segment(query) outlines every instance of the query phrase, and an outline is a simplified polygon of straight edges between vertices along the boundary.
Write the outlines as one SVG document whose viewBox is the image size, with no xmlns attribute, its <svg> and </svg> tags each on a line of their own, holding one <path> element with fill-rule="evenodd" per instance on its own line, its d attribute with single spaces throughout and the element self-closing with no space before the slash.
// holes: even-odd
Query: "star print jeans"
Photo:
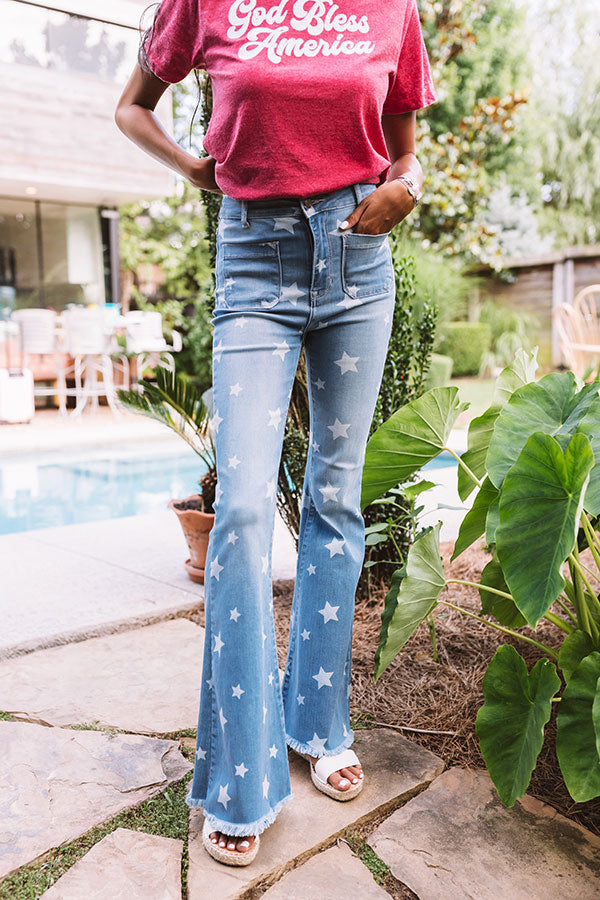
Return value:
<svg viewBox="0 0 600 900">
<path fill-rule="evenodd" d="M 395 280 L 389 236 L 340 230 L 339 225 L 377 185 L 362 181 L 318 198 L 246 201 L 223 195 L 217 236 L 216 295 L 213 317 L 213 404 L 211 426 L 216 448 L 217 479 L 214 525 L 210 533 L 205 576 L 205 638 L 195 768 L 187 805 L 202 807 L 211 828 L 233 835 L 261 834 L 291 797 L 287 747 L 316 757 L 338 753 L 353 743 L 349 712 L 352 630 L 355 592 L 364 556 L 364 522 L 359 505 L 365 450 L 384 367 L 395 300 Z M 310 440 L 303 487 L 296 575 L 286 667 L 280 686 L 273 617 L 271 554 L 283 434 L 296 369 L 301 351 L 305 353 L 310 419 Z"/>
</svg>

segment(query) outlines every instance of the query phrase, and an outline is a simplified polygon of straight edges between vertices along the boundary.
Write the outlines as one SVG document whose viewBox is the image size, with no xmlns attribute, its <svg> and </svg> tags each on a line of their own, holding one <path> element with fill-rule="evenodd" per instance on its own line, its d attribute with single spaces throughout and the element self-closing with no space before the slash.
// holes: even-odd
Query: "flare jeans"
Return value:
<svg viewBox="0 0 600 900">
<path fill-rule="evenodd" d="M 364 522 L 359 504 L 365 450 L 383 372 L 395 302 L 395 278 L 388 235 L 359 234 L 338 226 L 376 186 L 362 181 L 320 197 L 245 201 L 223 196 L 218 222 L 213 347 L 213 402 L 211 429 L 215 441 L 217 474 L 214 524 L 210 533 L 205 574 L 205 638 L 195 764 L 187 805 L 202 807 L 211 828 L 232 835 L 261 834 L 291 796 L 287 747 L 316 757 L 338 753 L 353 743 L 349 709 L 354 598 L 364 556 Z M 302 349 L 305 355 L 309 402 L 310 438 L 303 488 L 296 575 L 286 667 L 280 685 L 273 617 L 271 556 L 282 441 L 294 377 Z"/>
</svg>

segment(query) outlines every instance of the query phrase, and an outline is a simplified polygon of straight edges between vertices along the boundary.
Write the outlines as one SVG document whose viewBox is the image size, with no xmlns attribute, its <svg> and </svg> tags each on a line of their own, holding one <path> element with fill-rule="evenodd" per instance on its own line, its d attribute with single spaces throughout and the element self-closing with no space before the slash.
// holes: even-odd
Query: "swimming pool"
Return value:
<svg viewBox="0 0 600 900">
<path fill-rule="evenodd" d="M 199 491 L 198 481 L 207 469 L 201 460 L 189 447 L 175 448 L 172 444 L 162 448 L 148 443 L 122 448 L 102 448 L 26 456 L 0 458 L 0 535 L 76 523 L 99 521 L 164 510 L 170 498 L 181 498 Z"/>
</svg>

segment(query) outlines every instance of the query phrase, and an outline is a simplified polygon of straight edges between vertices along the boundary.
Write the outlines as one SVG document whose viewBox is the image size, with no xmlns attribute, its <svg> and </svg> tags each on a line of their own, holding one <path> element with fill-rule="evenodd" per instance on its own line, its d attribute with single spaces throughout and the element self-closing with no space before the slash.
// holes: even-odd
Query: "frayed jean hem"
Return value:
<svg viewBox="0 0 600 900">
<path fill-rule="evenodd" d="M 185 799 L 186 804 L 192 808 L 200 808 L 204 810 L 204 816 L 212 830 L 233 836 L 242 836 L 259 835 L 274 822 L 276 817 L 286 803 L 292 799 L 294 795 L 291 793 L 283 798 L 267 813 L 259 819 L 249 823 L 241 824 L 235 824 L 221 819 L 207 812 L 204 808 L 204 801 L 192 798 L 190 790 Z"/>
<path fill-rule="evenodd" d="M 300 742 L 286 734 L 286 743 L 291 749 L 300 754 L 305 754 L 312 757 L 327 756 L 333 756 L 350 747 L 354 740 L 354 733 L 351 729 L 349 733 L 342 743 L 332 750 L 324 750 L 322 754 L 315 753 L 314 749 L 309 744 Z"/>
</svg>

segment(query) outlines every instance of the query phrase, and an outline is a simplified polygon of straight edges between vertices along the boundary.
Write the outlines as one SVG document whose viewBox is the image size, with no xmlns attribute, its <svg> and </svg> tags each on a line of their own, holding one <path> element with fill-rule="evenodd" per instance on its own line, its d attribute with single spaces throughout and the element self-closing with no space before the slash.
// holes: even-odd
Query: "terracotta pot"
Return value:
<svg viewBox="0 0 600 900">
<path fill-rule="evenodd" d="M 207 550 L 210 531 L 214 523 L 215 514 L 204 512 L 198 509 L 178 509 L 176 505 L 194 501 L 201 503 L 201 495 L 195 494 L 181 500 L 171 500 L 167 506 L 174 511 L 179 520 L 190 551 L 190 557 L 185 562 L 185 568 L 191 580 L 197 583 L 203 584 Z"/>
</svg>

